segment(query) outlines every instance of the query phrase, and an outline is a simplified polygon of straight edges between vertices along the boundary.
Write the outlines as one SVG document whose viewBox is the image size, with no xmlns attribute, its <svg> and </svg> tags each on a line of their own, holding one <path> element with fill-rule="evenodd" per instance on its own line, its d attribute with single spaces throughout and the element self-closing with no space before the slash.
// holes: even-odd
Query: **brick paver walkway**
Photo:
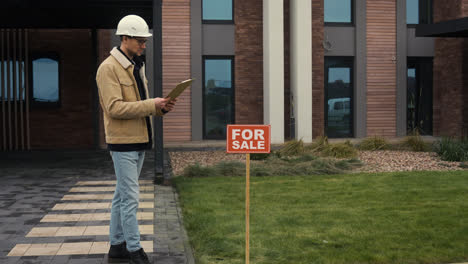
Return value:
<svg viewBox="0 0 468 264">
<path fill-rule="evenodd" d="M 107 151 L 80 151 L 56 152 L 45 151 L 41 152 L 14 152 L 0 154 L 0 263 L 68 263 L 107 263 L 107 254 L 109 247 L 108 237 L 111 201 L 115 186 L 115 179 L 111 157 Z M 174 263 L 194 263 L 191 249 L 182 222 L 182 216 L 178 203 L 177 195 L 171 186 L 153 185 L 154 158 L 153 153 L 148 150 L 140 178 L 140 202 L 137 216 L 141 235 L 141 243 L 153 263 L 169 264 Z"/>
</svg>

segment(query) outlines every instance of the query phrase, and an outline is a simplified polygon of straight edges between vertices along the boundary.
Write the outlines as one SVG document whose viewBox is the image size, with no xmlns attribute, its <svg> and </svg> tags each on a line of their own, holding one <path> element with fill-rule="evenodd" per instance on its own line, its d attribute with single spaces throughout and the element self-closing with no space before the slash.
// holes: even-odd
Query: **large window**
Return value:
<svg viewBox="0 0 468 264">
<path fill-rule="evenodd" d="M 202 0 L 202 15 L 203 23 L 233 23 L 233 0 Z"/>
<path fill-rule="evenodd" d="M 33 54 L 31 64 L 31 74 L 32 82 L 31 80 L 32 90 L 32 105 L 36 106 L 55 107 L 59 107 L 60 105 L 59 59 L 57 54 L 51 53 L 46 54 Z"/>
<path fill-rule="evenodd" d="M 353 0 L 324 0 L 324 22 L 330 24 L 336 23 L 341 24 L 353 24 Z"/>
<path fill-rule="evenodd" d="M 325 57 L 325 131 L 327 136 L 331 138 L 349 137 L 353 137 L 353 57 Z"/>
<path fill-rule="evenodd" d="M 432 58 L 416 57 L 408 57 L 407 82 L 407 133 L 410 133 L 416 129 L 421 135 L 432 135 L 433 96 L 432 89 L 433 73 L 432 75 L 433 65 Z"/>
<path fill-rule="evenodd" d="M 226 139 L 226 124 L 234 124 L 234 87 L 233 76 L 234 62 L 232 57 L 222 57 L 206 56 L 203 60 L 203 134 L 205 139 Z"/>
<path fill-rule="evenodd" d="M 407 24 L 411 25 L 420 24 L 428 24 L 432 23 L 432 0 L 406 0 L 407 20 Z"/>
</svg>

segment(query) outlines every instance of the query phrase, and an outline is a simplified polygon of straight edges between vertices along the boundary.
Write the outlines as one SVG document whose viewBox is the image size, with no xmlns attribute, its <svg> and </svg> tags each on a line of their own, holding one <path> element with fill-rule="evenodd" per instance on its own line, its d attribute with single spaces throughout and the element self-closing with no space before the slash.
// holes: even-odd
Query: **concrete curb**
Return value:
<svg viewBox="0 0 468 264">
<path fill-rule="evenodd" d="M 185 250 L 186 254 L 186 264 L 195 264 L 195 260 L 193 254 L 193 250 L 190 244 L 188 236 L 183 223 L 183 216 L 179 201 L 179 198 L 177 192 L 173 189 L 174 196 L 175 198 L 177 211 L 183 237 Z"/>
</svg>

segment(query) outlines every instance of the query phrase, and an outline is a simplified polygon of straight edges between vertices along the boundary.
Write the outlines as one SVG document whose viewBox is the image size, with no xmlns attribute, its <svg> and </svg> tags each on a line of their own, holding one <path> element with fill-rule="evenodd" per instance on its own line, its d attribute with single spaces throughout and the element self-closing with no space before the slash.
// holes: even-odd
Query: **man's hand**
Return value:
<svg viewBox="0 0 468 264">
<path fill-rule="evenodd" d="M 155 100 L 155 104 L 157 108 L 162 109 L 165 107 L 169 100 L 170 99 L 157 97 L 153 100 Z"/>
<path fill-rule="evenodd" d="M 170 110 L 171 112 L 174 106 L 177 101 L 177 98 L 175 98 L 166 103 L 165 107 L 163 107 L 163 109 L 169 112 Z"/>
</svg>

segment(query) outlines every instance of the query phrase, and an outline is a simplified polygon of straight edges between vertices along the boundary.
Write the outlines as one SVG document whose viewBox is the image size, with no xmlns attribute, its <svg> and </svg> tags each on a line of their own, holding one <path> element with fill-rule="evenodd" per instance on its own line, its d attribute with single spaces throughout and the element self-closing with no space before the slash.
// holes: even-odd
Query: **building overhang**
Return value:
<svg viewBox="0 0 468 264">
<path fill-rule="evenodd" d="M 84 28 L 107 29 L 116 28 L 119 21 L 123 16 L 130 14 L 135 14 L 143 17 L 151 29 L 153 24 L 153 0 L 80 0 L 76 1 L 66 0 L 2 0 L 1 7 L 0 24 L 0 28 Z"/>
<path fill-rule="evenodd" d="M 468 16 L 463 18 L 458 19 L 443 21 L 432 24 L 425 24 L 417 25 L 415 33 L 416 37 L 442 37 L 463 38 L 468 37 Z"/>
</svg>

